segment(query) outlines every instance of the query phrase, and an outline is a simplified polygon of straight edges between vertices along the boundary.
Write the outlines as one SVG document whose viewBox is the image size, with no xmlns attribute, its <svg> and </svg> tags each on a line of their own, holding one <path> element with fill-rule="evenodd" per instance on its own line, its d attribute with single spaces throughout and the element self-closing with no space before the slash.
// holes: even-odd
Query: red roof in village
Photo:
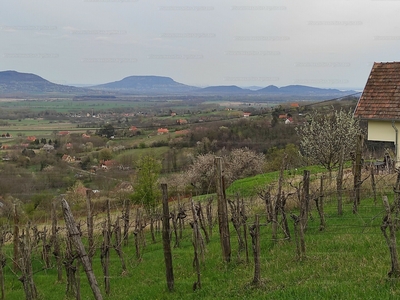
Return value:
<svg viewBox="0 0 400 300">
<path fill-rule="evenodd" d="M 67 131 L 60 131 L 59 130 L 58 135 L 64 136 L 69 134 L 71 132 Z"/>
<path fill-rule="evenodd" d="M 294 108 L 298 108 L 299 106 L 299 104 L 297 103 L 291 103 L 290 106 Z"/>
<path fill-rule="evenodd" d="M 400 120 L 400 62 L 390 62 L 384 63 L 380 63 L 374 63 L 365 87 L 361 96 L 358 102 L 354 113 L 354 117 L 358 117 L 364 119 L 389 120 Z"/>
<path fill-rule="evenodd" d="M 118 165 L 118 162 L 114 160 L 104 160 L 106 161 L 102 161 L 102 164 L 108 167 L 110 167 Z"/>
<path fill-rule="evenodd" d="M 36 137 L 34 136 L 28 136 L 26 139 L 29 141 L 35 141 L 36 139 Z"/>
<path fill-rule="evenodd" d="M 157 132 L 160 133 L 167 133 L 170 131 L 166 128 L 159 128 Z"/>
</svg>

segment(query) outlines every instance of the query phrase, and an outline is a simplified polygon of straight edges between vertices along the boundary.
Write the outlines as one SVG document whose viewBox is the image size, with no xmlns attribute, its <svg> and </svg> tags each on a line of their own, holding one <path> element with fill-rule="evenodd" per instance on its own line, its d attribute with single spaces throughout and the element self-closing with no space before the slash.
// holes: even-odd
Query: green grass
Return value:
<svg viewBox="0 0 400 300">
<path fill-rule="evenodd" d="M 279 170 L 274 172 L 264 173 L 255 176 L 237 180 L 230 185 L 226 190 L 226 194 L 232 196 L 238 193 L 241 197 L 249 197 L 257 195 L 257 191 L 277 182 L 279 178 Z M 309 167 L 304 167 L 293 170 L 284 171 L 285 181 L 291 178 L 293 179 L 296 177 L 302 176 L 304 170 L 309 170 L 311 174 L 315 174 L 323 172 L 327 172 L 325 168 L 318 166 L 307 166 Z"/>
<path fill-rule="evenodd" d="M 23 109 L 37 112 L 46 110 L 59 112 L 62 113 L 84 111 L 92 111 L 96 112 L 108 110 L 116 108 L 133 107 L 142 107 L 151 106 L 152 104 L 146 103 L 143 101 L 139 103 L 132 101 L 122 101 L 117 99 L 110 101 L 111 100 L 81 101 L 74 101 L 71 99 L 54 99 L 50 100 L 46 99 L 46 100 L 13 101 L 2 101 L 2 109 L 6 110 L 10 110 Z"/>
</svg>

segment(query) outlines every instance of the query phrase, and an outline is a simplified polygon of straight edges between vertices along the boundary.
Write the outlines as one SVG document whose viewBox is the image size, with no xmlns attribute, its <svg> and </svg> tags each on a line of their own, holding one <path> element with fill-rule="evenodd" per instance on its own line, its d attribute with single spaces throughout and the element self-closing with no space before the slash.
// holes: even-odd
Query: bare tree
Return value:
<svg viewBox="0 0 400 300">
<path fill-rule="evenodd" d="M 240 149 L 235 149 L 229 154 L 221 156 L 224 166 L 224 171 L 225 185 L 229 186 L 234 180 L 262 173 L 264 169 L 265 156 L 247 148 L 242 148 Z M 215 191 L 215 184 L 214 186 L 215 175 L 214 154 L 208 153 L 210 154 L 203 154 L 196 157 L 186 173 L 185 179 L 197 187 L 200 192 L 206 192 Z"/>
<path fill-rule="evenodd" d="M 341 110 L 328 115 L 325 113 L 320 113 L 316 111 L 310 115 L 309 123 L 298 127 L 295 129 L 300 137 L 300 147 L 303 154 L 314 162 L 322 165 L 331 173 L 333 168 L 339 164 L 341 153 L 349 154 L 355 147 L 355 141 L 357 136 L 362 133 L 358 120 L 353 118 L 352 113 Z"/>
</svg>

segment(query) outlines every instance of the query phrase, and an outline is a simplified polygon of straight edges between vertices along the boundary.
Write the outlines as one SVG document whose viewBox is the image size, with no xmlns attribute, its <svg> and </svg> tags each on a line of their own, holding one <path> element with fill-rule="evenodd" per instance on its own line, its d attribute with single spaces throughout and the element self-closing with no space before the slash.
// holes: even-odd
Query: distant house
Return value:
<svg viewBox="0 0 400 300">
<path fill-rule="evenodd" d="M 73 149 L 73 144 L 71 143 L 67 143 L 66 142 L 65 147 L 67 150 L 72 149 Z"/>
<path fill-rule="evenodd" d="M 290 124 L 293 123 L 293 119 L 291 114 L 280 114 L 278 118 L 282 120 L 284 120 L 285 125 L 286 124 Z"/>
<path fill-rule="evenodd" d="M 169 130 L 166 128 L 160 128 L 157 130 L 157 134 L 160 135 L 164 134 L 169 133 Z"/>
<path fill-rule="evenodd" d="M 247 118 L 248 117 L 252 114 L 248 112 L 244 112 L 243 115 L 243 117 Z"/>
<path fill-rule="evenodd" d="M 292 117 L 288 117 L 285 121 L 286 126 L 288 124 L 294 123 L 293 122 L 293 118 Z"/>
<path fill-rule="evenodd" d="M 182 125 L 186 124 L 189 122 L 185 119 L 179 119 L 175 122 L 177 122 L 177 124 Z"/>
<path fill-rule="evenodd" d="M 83 133 L 82 136 L 82 138 L 90 138 L 90 135 Z"/>
<path fill-rule="evenodd" d="M 70 163 L 75 161 L 75 158 L 70 156 L 70 155 L 65 154 L 62 156 L 62 160 L 66 162 Z"/>
<path fill-rule="evenodd" d="M 175 112 L 171 112 L 171 114 L 170 114 L 172 117 L 177 115 L 177 113 Z"/>
<path fill-rule="evenodd" d="M 135 126 L 131 126 L 129 129 L 129 131 L 133 132 L 137 131 L 137 127 Z"/>
<path fill-rule="evenodd" d="M 36 139 L 36 137 L 34 136 L 29 136 L 25 139 L 30 142 L 34 142 Z"/>
<path fill-rule="evenodd" d="M 54 146 L 52 145 L 46 144 L 41 148 L 44 150 L 48 152 L 54 150 Z"/>
<path fill-rule="evenodd" d="M 118 162 L 114 160 L 104 160 L 106 161 L 101 161 L 101 166 L 100 164 L 101 169 L 106 170 L 107 170 L 114 167 L 118 166 Z"/>
<path fill-rule="evenodd" d="M 280 114 L 278 118 L 281 119 L 286 119 L 287 118 L 287 114 L 281 114 L 281 116 Z"/>
<path fill-rule="evenodd" d="M 58 136 L 65 136 L 70 134 L 70 132 L 68 131 L 59 131 L 58 134 Z"/>
<path fill-rule="evenodd" d="M 400 62 L 394 62 L 378 63 L 374 63 L 365 87 L 354 111 L 354 117 L 361 119 L 366 120 L 368 125 L 368 140 L 373 141 L 380 141 L 393 142 L 395 147 L 396 159 L 396 167 L 400 161 L 399 141 L 400 119 Z"/>
<path fill-rule="evenodd" d="M 294 109 L 298 109 L 299 108 L 299 104 L 297 103 L 292 103 L 291 102 L 290 107 Z"/>
</svg>

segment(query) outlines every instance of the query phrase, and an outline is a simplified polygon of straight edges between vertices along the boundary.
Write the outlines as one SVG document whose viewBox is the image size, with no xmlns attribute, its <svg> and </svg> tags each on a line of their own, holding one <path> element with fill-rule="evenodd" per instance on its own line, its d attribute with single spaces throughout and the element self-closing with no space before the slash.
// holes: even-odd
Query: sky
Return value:
<svg viewBox="0 0 400 300">
<path fill-rule="evenodd" d="M 171 77 L 177 82 L 197 86 L 224 85 L 237 85 L 242 87 L 275 85 L 279 87 L 296 84 L 327 88 L 354 89 L 363 89 L 374 62 L 400 61 L 400 0 L 226 0 L 13 0 L 2 1 L 0 12 L 0 71 L 10 70 L 36 74 L 52 82 L 62 84 L 99 84 L 116 81 L 131 75 L 154 75 Z"/>
</svg>

